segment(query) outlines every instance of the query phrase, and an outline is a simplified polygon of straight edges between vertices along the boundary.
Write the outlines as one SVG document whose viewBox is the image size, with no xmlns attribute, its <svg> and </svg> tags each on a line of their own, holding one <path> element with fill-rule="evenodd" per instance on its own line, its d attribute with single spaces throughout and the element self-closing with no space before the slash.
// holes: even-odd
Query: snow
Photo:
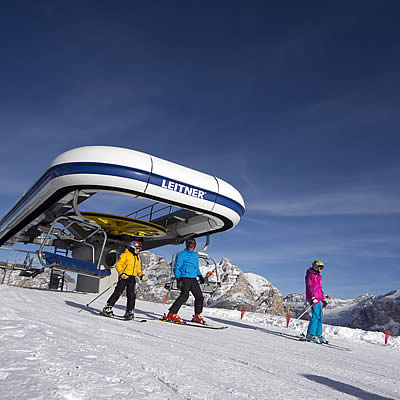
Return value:
<svg viewBox="0 0 400 400">
<path fill-rule="evenodd" d="M 400 297 L 400 290 L 396 290 L 391 292 L 390 292 L 383 296 L 381 297 L 385 297 L 391 299 L 396 299 Z"/>
<path fill-rule="evenodd" d="M 259 275 L 252 273 L 245 273 L 245 275 L 254 288 L 258 288 L 260 292 L 261 291 L 263 290 L 264 286 L 270 285 L 270 282 L 265 278 Z"/>
<path fill-rule="evenodd" d="M 400 290 L 397 290 L 390 292 L 382 296 L 377 297 L 380 299 L 386 299 L 394 301 L 395 308 L 396 307 L 399 305 L 400 301 Z"/>
<path fill-rule="evenodd" d="M 0 361 L 0 399 L 63 399 L 72 400 L 95 399 L 334 399 L 400 399 L 400 337 L 390 337 L 388 345 L 384 346 L 384 333 L 324 325 L 325 337 L 341 348 L 332 348 L 294 340 L 288 335 L 299 335 L 306 327 L 308 322 L 292 320 L 287 330 L 285 318 L 258 313 L 246 313 L 240 321 L 240 311 L 206 308 L 203 314 L 210 323 L 227 325 L 228 329 L 216 331 L 182 326 L 153 321 L 143 323 L 103 318 L 95 314 L 104 304 L 105 298 L 99 298 L 90 309 L 84 306 L 96 296 L 92 294 L 57 292 L 0 285 Z M 168 308 L 161 304 L 137 301 L 136 318 L 162 315 Z M 193 309 L 185 306 L 179 314 L 189 319 Z M 123 313 L 125 298 L 115 307 L 118 313 Z"/>
<path fill-rule="evenodd" d="M 360 305 L 357 303 L 349 303 L 351 304 L 346 304 L 342 306 L 338 306 L 335 308 L 330 309 L 329 307 L 324 310 L 324 318 L 325 322 L 334 325 L 349 325 L 353 321 L 355 317 L 352 313 L 353 309 Z"/>
<path fill-rule="evenodd" d="M 243 275 L 245 275 L 256 294 L 259 296 L 265 292 L 267 290 L 272 290 L 272 285 L 268 280 L 261 276 L 253 273 L 246 273 Z"/>
</svg>

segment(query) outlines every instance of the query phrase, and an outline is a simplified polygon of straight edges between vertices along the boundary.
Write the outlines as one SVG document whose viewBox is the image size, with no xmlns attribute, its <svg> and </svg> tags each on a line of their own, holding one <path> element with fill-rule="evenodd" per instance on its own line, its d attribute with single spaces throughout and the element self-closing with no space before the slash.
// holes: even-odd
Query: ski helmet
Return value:
<svg viewBox="0 0 400 400">
<path fill-rule="evenodd" d="M 131 243 L 130 241 L 128 248 L 129 246 L 129 250 L 133 252 L 136 248 L 137 249 L 141 250 L 142 248 L 142 243 L 137 241 L 132 241 Z"/>
<path fill-rule="evenodd" d="M 193 245 L 193 243 L 195 247 L 196 246 L 196 242 L 195 239 L 191 238 L 189 239 L 187 239 L 185 243 L 186 243 L 186 248 L 188 249 L 190 245 Z"/>
<path fill-rule="evenodd" d="M 318 260 L 314 260 L 312 264 L 312 268 L 316 271 L 320 271 L 319 272 L 324 268 L 324 263 L 322 261 Z"/>
</svg>

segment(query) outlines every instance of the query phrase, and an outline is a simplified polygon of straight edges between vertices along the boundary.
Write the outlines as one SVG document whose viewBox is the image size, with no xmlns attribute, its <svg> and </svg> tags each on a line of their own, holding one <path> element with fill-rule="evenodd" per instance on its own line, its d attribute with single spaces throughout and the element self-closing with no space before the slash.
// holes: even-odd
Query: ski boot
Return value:
<svg viewBox="0 0 400 400">
<path fill-rule="evenodd" d="M 191 322 L 199 323 L 201 324 L 205 324 L 205 322 L 201 315 L 199 314 L 195 314 L 192 319 Z"/>
<path fill-rule="evenodd" d="M 184 322 L 178 315 L 170 312 L 165 317 L 164 319 L 168 321 L 182 323 Z"/>
<path fill-rule="evenodd" d="M 314 335 L 308 334 L 307 333 L 306 340 L 309 342 L 313 342 L 319 344 L 321 343 L 319 337 Z"/>
<path fill-rule="evenodd" d="M 319 338 L 321 344 L 327 344 L 329 343 L 328 340 L 326 340 L 322 335 L 317 337 Z"/>
<path fill-rule="evenodd" d="M 126 311 L 124 315 L 124 318 L 127 320 L 133 320 L 134 318 L 134 314 L 133 310 L 129 310 L 131 311 Z"/>
<path fill-rule="evenodd" d="M 108 317 L 113 317 L 114 315 L 112 309 L 112 307 L 111 306 L 107 304 L 100 313 L 102 315 Z"/>
</svg>

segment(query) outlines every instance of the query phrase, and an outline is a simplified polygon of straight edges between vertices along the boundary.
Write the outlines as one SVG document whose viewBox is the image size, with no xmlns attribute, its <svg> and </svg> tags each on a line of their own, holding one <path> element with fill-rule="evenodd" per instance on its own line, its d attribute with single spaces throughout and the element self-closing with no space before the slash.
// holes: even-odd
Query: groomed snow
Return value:
<svg viewBox="0 0 400 400">
<path fill-rule="evenodd" d="M 84 307 L 95 295 L 22 288 L 0 285 L 0 340 L 0 399 L 65 399 L 69 400 L 88 399 L 329 399 L 400 399 L 400 337 L 389 338 L 389 344 L 384 346 L 384 334 L 334 326 L 324 326 L 324 334 L 338 349 L 295 340 L 279 334 L 297 335 L 306 328 L 307 322 L 293 321 L 287 330 L 285 318 L 247 312 L 240 321 L 240 311 L 205 308 L 204 315 L 209 322 L 227 325 L 228 329 L 218 331 L 174 325 L 156 321 L 138 322 L 107 319 L 94 314 L 105 304 L 106 296 L 95 302 L 92 309 Z M 161 315 L 168 307 L 161 304 L 137 301 L 137 317 Z M 180 314 L 188 319 L 192 313 L 192 307 L 183 307 Z M 124 300 L 115 308 L 118 313 L 123 313 Z"/>
</svg>

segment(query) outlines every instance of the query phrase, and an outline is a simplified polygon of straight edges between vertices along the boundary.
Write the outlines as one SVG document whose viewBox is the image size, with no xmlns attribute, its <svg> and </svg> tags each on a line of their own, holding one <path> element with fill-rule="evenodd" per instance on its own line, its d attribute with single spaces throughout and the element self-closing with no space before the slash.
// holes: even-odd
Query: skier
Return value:
<svg viewBox="0 0 400 400">
<path fill-rule="evenodd" d="M 200 283 L 204 284 L 205 280 L 200 271 L 199 266 L 199 259 L 198 255 L 194 250 L 196 246 L 196 242 L 193 238 L 186 240 L 186 249 L 177 254 L 174 264 L 174 274 L 178 284 L 178 287 L 181 291 L 180 295 L 171 306 L 165 319 L 174 322 L 182 322 L 182 320 L 177 314 L 180 308 L 187 300 L 190 292 L 194 295 L 195 299 L 194 311 L 195 313 L 191 321 L 194 322 L 205 324 L 205 322 L 201 315 L 203 307 L 203 303 L 204 299 L 197 278 L 199 278 Z"/>
<path fill-rule="evenodd" d="M 322 308 L 325 308 L 327 304 L 322 291 L 322 279 L 320 273 L 324 267 L 323 261 L 318 260 L 314 260 L 311 267 L 307 270 L 305 279 L 306 289 L 306 301 L 310 304 L 312 312 L 312 317 L 309 323 L 307 333 L 306 340 L 318 343 L 327 343 L 326 339 L 322 335 L 322 327 L 323 313 Z"/>
<path fill-rule="evenodd" d="M 119 280 L 113 293 L 108 300 L 106 305 L 102 311 L 102 315 L 112 317 L 113 313 L 112 308 L 118 300 L 126 287 L 127 293 L 127 304 L 124 318 L 129 319 L 134 319 L 134 314 L 133 309 L 135 308 L 136 292 L 135 294 L 136 276 L 143 280 L 145 279 L 145 275 L 141 272 L 141 261 L 139 256 L 139 252 L 142 247 L 142 243 L 133 240 L 129 245 L 125 252 L 121 254 L 116 264 L 116 269 L 119 275 Z"/>
</svg>

